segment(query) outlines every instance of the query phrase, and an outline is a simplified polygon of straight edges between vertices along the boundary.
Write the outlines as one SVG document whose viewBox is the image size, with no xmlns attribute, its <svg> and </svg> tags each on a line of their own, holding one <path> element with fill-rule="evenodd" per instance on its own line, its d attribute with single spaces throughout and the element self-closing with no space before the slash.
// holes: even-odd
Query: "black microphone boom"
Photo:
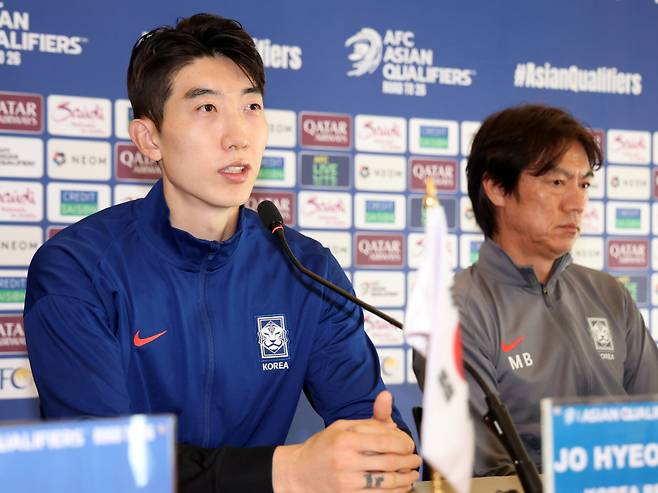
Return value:
<svg viewBox="0 0 658 493">
<path fill-rule="evenodd" d="M 483 418 L 486 424 L 503 445 L 512 459 L 520 481 L 526 493 L 541 493 L 543 490 L 540 477 L 534 463 L 530 459 L 514 425 L 508 410 L 499 398 L 490 388 L 474 368 L 468 362 L 463 361 L 464 368 L 472 376 L 485 395 L 489 411 Z M 274 204 L 267 200 L 260 203 L 257 208 L 259 216 L 264 226 L 274 235 L 278 238 L 283 249 L 295 266 L 306 275 L 326 287 L 345 297 L 399 329 L 403 329 L 403 324 L 374 307 L 341 288 L 331 283 L 303 266 L 294 255 L 285 239 L 282 216 Z"/>
</svg>

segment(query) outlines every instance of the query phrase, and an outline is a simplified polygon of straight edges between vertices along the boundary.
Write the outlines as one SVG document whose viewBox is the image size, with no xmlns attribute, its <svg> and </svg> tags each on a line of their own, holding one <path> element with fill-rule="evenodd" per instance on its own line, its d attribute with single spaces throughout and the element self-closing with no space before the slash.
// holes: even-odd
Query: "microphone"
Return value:
<svg viewBox="0 0 658 493">
<path fill-rule="evenodd" d="M 539 475 L 535 465 L 530 459 L 506 407 L 474 368 L 468 362 L 463 361 L 464 368 L 474 379 L 485 395 L 485 400 L 488 407 L 488 412 L 483 418 L 485 423 L 502 444 L 512 459 L 519 479 L 526 493 L 541 493 L 543 489 Z M 352 301 L 363 308 L 400 329 L 404 328 L 402 323 L 304 267 L 295 256 L 291 250 L 285 238 L 282 217 L 275 204 L 267 199 L 258 205 L 257 210 L 262 223 L 271 233 L 277 237 L 284 251 L 295 266 L 304 274 L 328 288 Z"/>
</svg>

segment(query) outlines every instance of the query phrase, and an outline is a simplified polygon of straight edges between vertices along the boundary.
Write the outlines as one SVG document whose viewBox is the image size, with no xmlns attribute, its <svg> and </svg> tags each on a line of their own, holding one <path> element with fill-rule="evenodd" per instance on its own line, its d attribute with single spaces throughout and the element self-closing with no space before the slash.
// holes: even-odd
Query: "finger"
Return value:
<svg viewBox="0 0 658 493">
<path fill-rule="evenodd" d="M 412 486 L 414 482 L 418 480 L 419 476 L 418 471 L 411 471 L 406 473 L 390 472 L 368 472 L 363 474 L 362 479 L 362 487 L 356 491 L 368 492 L 377 491 L 389 491 L 399 489 L 404 491 Z"/>
<path fill-rule="evenodd" d="M 392 394 L 388 391 L 381 391 L 378 395 L 373 405 L 373 418 L 379 421 L 384 422 L 388 422 L 392 421 L 392 409 L 393 399 Z"/>
<path fill-rule="evenodd" d="M 376 454 L 374 455 L 365 455 L 357 462 L 360 469 L 368 471 L 376 471 L 393 472 L 406 473 L 421 466 L 422 458 L 415 454 L 402 455 L 396 454 Z"/>
<path fill-rule="evenodd" d="M 398 430 L 385 430 L 381 433 L 348 433 L 349 437 L 343 437 L 348 448 L 359 452 L 380 453 L 390 453 L 404 455 L 412 454 L 414 450 L 414 444 L 412 439 L 402 432 Z"/>
<path fill-rule="evenodd" d="M 338 430 L 351 430 L 358 426 L 363 425 L 375 425 L 381 427 L 382 429 L 389 423 L 384 423 L 375 420 L 371 418 L 363 419 L 348 420 L 346 419 L 338 420 L 331 424 L 327 429 L 331 428 Z"/>
<path fill-rule="evenodd" d="M 397 430 L 397 425 L 393 422 L 389 423 L 385 423 L 372 419 L 367 422 L 360 422 L 347 429 L 357 433 L 369 433 L 374 434 L 386 432 L 391 432 Z"/>
</svg>

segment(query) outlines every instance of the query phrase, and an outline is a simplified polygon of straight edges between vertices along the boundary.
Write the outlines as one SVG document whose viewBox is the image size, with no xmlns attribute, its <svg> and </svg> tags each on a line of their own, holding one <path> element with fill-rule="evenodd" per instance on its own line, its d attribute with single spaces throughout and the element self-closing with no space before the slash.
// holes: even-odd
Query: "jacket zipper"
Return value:
<svg viewBox="0 0 658 493">
<path fill-rule="evenodd" d="M 206 299 L 206 292 L 207 270 L 208 260 L 212 259 L 212 253 L 203 263 L 201 267 L 199 287 L 199 299 L 206 331 L 207 340 L 207 372 L 205 390 L 204 417 L 204 447 L 208 448 L 210 445 L 211 434 L 210 425 L 210 411 L 212 399 L 212 391 L 214 380 L 214 348 L 212 327 L 210 321 Z"/>
</svg>

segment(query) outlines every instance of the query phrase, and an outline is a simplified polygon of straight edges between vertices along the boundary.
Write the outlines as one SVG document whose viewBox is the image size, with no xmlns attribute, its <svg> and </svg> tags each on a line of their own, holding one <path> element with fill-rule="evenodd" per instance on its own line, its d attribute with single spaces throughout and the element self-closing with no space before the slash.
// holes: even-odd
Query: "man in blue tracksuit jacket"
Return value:
<svg viewBox="0 0 658 493">
<path fill-rule="evenodd" d="M 253 211 L 243 208 L 257 175 L 268 132 L 263 109 L 264 69 L 252 41 L 238 23 L 203 13 L 180 21 L 175 28 L 159 28 L 143 36 L 133 48 L 127 84 L 135 116 L 129 132 L 142 153 L 159 162 L 163 176 L 144 199 L 112 207 L 65 229 L 37 251 L 29 270 L 25 322 L 30 360 L 45 417 L 101 416 L 172 412 L 178 416 L 178 472 L 181 491 L 355 491 L 377 485 L 380 491 L 406 491 L 416 478 L 419 459 L 413 452 L 413 441 L 395 425 L 403 423 L 381 381 L 376 352 L 363 330 L 361 309 L 302 276 L 292 267 Z M 291 249 L 307 267 L 345 289 L 352 289 L 336 260 L 320 244 L 286 228 Z M 302 389 L 328 427 L 299 445 L 283 446 Z"/>
</svg>

